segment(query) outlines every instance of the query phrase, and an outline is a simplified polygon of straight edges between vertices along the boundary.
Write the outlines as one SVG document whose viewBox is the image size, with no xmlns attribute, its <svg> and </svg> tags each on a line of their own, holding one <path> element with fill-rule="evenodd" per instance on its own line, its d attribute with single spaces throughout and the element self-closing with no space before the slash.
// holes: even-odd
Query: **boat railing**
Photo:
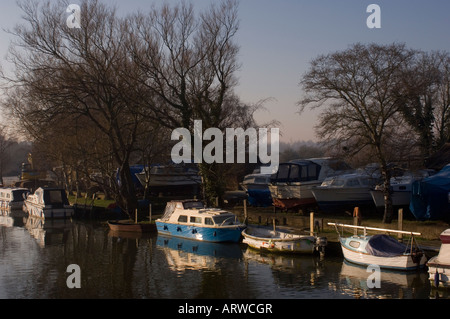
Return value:
<svg viewBox="0 0 450 319">
<path fill-rule="evenodd" d="M 383 228 L 370 227 L 366 226 L 361 226 L 346 224 L 328 222 L 328 225 L 335 226 L 337 230 L 337 227 L 347 228 L 360 229 L 364 230 L 363 231 L 363 235 L 367 237 L 367 232 L 368 230 L 375 231 L 387 232 L 388 233 L 407 234 L 413 236 L 421 236 L 421 233 L 417 232 L 408 231 L 398 230 Z"/>
</svg>

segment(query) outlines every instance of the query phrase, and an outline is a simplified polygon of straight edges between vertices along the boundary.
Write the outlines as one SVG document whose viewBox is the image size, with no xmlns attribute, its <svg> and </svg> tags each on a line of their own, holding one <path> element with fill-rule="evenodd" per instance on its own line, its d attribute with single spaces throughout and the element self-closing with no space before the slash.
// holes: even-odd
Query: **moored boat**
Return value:
<svg viewBox="0 0 450 319">
<path fill-rule="evenodd" d="M 131 220 L 108 220 L 107 222 L 109 227 L 111 231 L 126 232 L 151 232 L 156 231 L 156 224 L 152 223 L 137 223 Z"/>
<path fill-rule="evenodd" d="M 331 158 L 314 158 L 305 160 L 294 160 L 279 164 L 278 171 L 271 176 L 271 181 L 269 186 L 274 206 L 285 210 L 294 209 L 303 206 L 315 205 L 316 201 L 311 190 L 312 187 L 320 185 L 326 177 L 338 174 L 351 169 L 345 162 Z"/>
<path fill-rule="evenodd" d="M 272 199 L 269 187 L 270 179 L 272 174 L 265 174 L 254 172 L 245 176 L 243 182 L 239 185 L 247 192 L 249 204 L 253 206 L 262 206 L 264 207 L 272 205 Z"/>
<path fill-rule="evenodd" d="M 163 216 L 156 220 L 156 224 L 158 233 L 179 237 L 197 240 L 213 242 L 239 242 L 242 230 L 247 226 L 240 222 L 235 214 L 216 208 L 204 208 L 203 203 L 197 200 L 173 200 L 167 203 Z"/>
<path fill-rule="evenodd" d="M 315 198 L 320 209 L 327 211 L 333 211 L 339 209 L 368 206 L 373 206 L 373 202 L 370 191 L 376 184 L 377 180 L 366 174 L 356 173 L 350 173 L 326 178 L 321 185 L 313 188 L 311 190 Z"/>
<path fill-rule="evenodd" d="M 199 187 L 201 184 L 201 177 L 198 170 L 195 166 L 171 165 L 157 165 L 150 168 L 144 167 L 142 171 L 136 174 L 136 176 L 143 187 L 149 187 L 150 192 L 154 194 L 161 194 L 159 193 L 168 194 L 187 195 L 192 196 L 197 195 Z"/>
<path fill-rule="evenodd" d="M 440 234 L 441 246 L 438 254 L 430 259 L 427 264 L 428 268 L 429 278 L 434 287 L 441 287 L 450 288 L 450 229 L 447 229 Z"/>
<path fill-rule="evenodd" d="M 45 188 L 39 187 L 34 194 L 29 194 L 24 201 L 24 205 L 29 215 L 41 218 L 69 218 L 73 216 L 74 212 L 73 206 L 69 205 L 68 199 L 64 189 L 56 188 Z"/>
<path fill-rule="evenodd" d="M 350 262 L 361 265 L 377 265 L 381 268 L 386 269 L 399 270 L 403 271 L 424 268 L 427 260 L 423 251 L 419 248 L 415 242 L 414 236 L 420 236 L 420 233 L 370 227 L 331 223 L 327 225 L 335 225 L 337 227 L 360 229 L 364 230 L 363 235 L 355 235 L 347 237 L 343 237 L 339 233 L 339 238 L 344 258 Z M 396 233 L 408 234 L 411 236 L 410 240 L 410 244 L 406 245 L 385 234 L 367 235 L 367 230 Z"/>
<path fill-rule="evenodd" d="M 297 234 L 276 230 L 278 229 L 272 229 L 265 227 L 248 227 L 242 231 L 243 238 L 243 242 L 252 248 L 266 251 L 284 253 L 300 253 L 311 254 L 318 250 L 322 251 L 326 245 L 327 242 L 325 237 L 318 238 L 314 236 Z"/>
<path fill-rule="evenodd" d="M 24 195 L 28 193 L 30 191 L 26 188 L 14 187 L 10 188 L 0 188 L 0 208 L 5 209 L 10 209 L 12 210 L 17 209 L 21 209 L 23 208 L 24 200 Z"/>
</svg>

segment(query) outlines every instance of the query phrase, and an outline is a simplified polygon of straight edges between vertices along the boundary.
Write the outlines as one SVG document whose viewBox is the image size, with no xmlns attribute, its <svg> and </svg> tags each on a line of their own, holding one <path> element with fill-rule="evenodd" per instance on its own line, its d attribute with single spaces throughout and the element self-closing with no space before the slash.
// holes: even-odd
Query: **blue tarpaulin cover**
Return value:
<svg viewBox="0 0 450 319">
<path fill-rule="evenodd" d="M 412 185 L 412 191 L 410 205 L 410 209 L 417 220 L 436 220 L 449 218 L 450 210 L 448 195 L 450 191 L 450 164 L 448 164 L 438 173 L 432 176 L 419 181 L 415 181 Z"/>
<path fill-rule="evenodd" d="M 374 256 L 385 257 L 389 257 L 393 256 L 402 255 L 407 249 L 406 245 L 399 242 L 395 239 L 387 235 L 383 234 L 379 234 L 377 235 L 371 236 L 366 246 L 366 251 L 370 254 Z"/>
<path fill-rule="evenodd" d="M 248 192 L 248 198 L 249 204 L 253 206 L 266 207 L 272 205 L 272 199 L 271 194 L 269 189 L 263 189 L 265 190 L 257 189 L 250 189 L 246 192 Z"/>
</svg>

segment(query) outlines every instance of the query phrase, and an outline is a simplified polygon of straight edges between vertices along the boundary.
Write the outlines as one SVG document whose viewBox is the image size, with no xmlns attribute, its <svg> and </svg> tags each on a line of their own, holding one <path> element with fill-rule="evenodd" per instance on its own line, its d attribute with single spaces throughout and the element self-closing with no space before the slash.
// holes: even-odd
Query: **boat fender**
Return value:
<svg viewBox="0 0 450 319">
<path fill-rule="evenodd" d="M 167 225 L 164 225 L 163 230 L 168 230 L 168 229 Z"/>
<path fill-rule="evenodd" d="M 423 253 L 419 251 L 418 251 L 411 253 L 411 257 L 414 263 L 419 265 L 421 259 L 423 255 Z"/>
<path fill-rule="evenodd" d="M 436 268 L 436 272 L 434 276 L 434 283 L 436 288 L 439 287 L 440 277 L 440 276 L 437 269 Z"/>
<path fill-rule="evenodd" d="M 181 230 L 182 232 L 181 227 L 177 227 L 177 232 L 181 232 Z"/>
<path fill-rule="evenodd" d="M 198 230 L 194 229 L 192 230 L 192 234 L 194 234 L 198 232 L 196 231 Z"/>
</svg>

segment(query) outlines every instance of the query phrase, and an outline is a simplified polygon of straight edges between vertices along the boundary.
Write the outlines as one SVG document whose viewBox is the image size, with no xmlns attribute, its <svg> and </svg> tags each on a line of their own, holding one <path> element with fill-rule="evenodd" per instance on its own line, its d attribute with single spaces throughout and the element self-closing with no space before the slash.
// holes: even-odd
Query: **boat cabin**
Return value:
<svg viewBox="0 0 450 319">
<path fill-rule="evenodd" d="M 373 187 L 377 184 L 377 180 L 367 175 L 353 174 L 343 174 L 345 175 L 340 175 L 326 178 L 321 185 L 322 187 L 343 188 L 368 187 Z"/>
<path fill-rule="evenodd" d="M 50 205 L 54 208 L 61 208 L 69 205 L 68 199 L 64 189 L 54 188 L 41 188 L 41 187 L 36 190 L 34 194 L 28 196 L 28 202 L 32 202 L 34 204 L 43 205 L 47 206 Z"/>
<path fill-rule="evenodd" d="M 351 168 L 344 162 L 336 159 L 325 158 L 323 159 L 291 160 L 292 161 L 279 164 L 278 171 L 271 176 L 271 183 L 294 183 L 311 181 L 324 180 L 329 175 L 337 171 L 344 171 Z"/>
<path fill-rule="evenodd" d="M 0 191 L 0 204 L 2 208 L 22 208 L 23 203 L 24 199 L 24 194 L 26 194 L 30 191 L 26 188 L 1 188 Z"/>
<path fill-rule="evenodd" d="M 196 225 L 194 226 L 214 227 L 240 224 L 235 214 L 219 209 L 213 208 L 204 208 L 202 201 L 191 200 L 176 201 L 167 202 L 164 214 L 161 219 L 161 221 L 177 224 Z"/>
</svg>

